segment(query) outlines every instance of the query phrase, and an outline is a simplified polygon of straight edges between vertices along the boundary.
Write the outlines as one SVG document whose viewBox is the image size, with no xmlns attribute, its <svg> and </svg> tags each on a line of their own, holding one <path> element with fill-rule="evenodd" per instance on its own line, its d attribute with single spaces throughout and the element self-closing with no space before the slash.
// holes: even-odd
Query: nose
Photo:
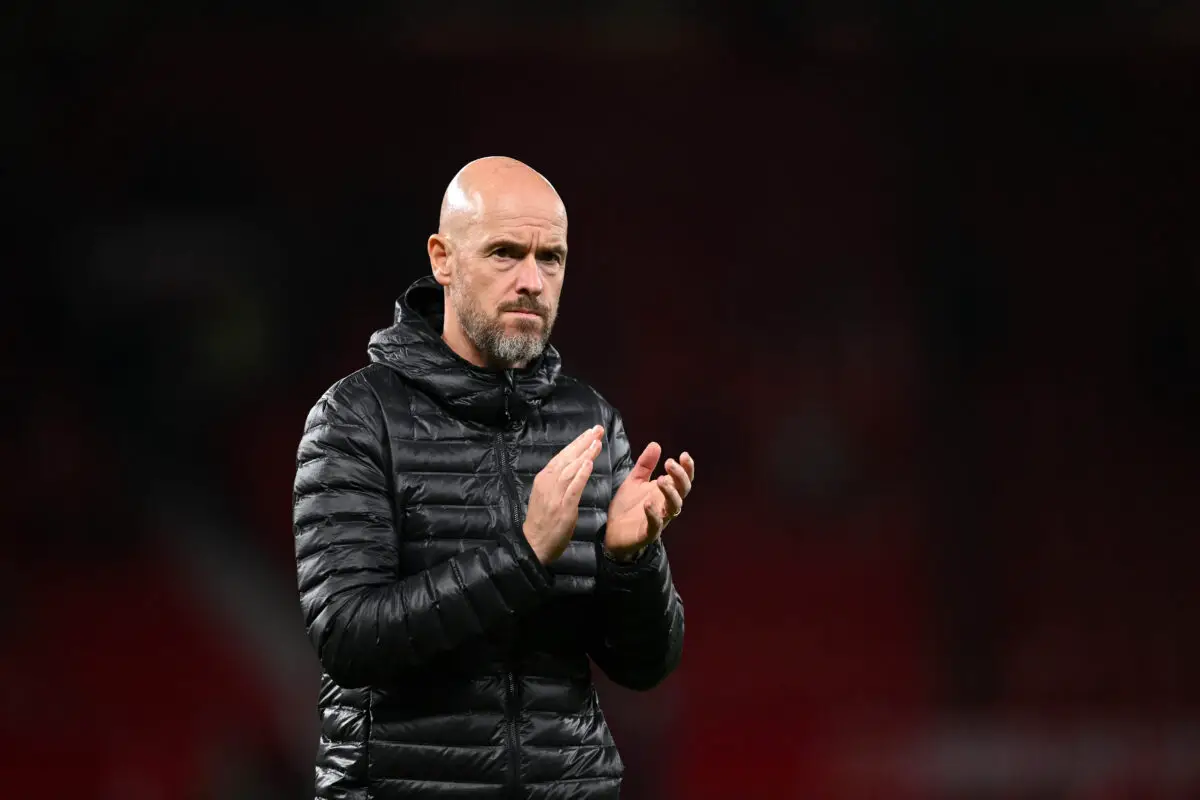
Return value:
<svg viewBox="0 0 1200 800">
<path fill-rule="evenodd" d="M 521 294 L 527 294 L 535 296 L 540 295 L 544 287 L 543 277 L 537 262 L 536 255 L 531 251 L 519 264 L 516 271 L 516 291 Z"/>
</svg>

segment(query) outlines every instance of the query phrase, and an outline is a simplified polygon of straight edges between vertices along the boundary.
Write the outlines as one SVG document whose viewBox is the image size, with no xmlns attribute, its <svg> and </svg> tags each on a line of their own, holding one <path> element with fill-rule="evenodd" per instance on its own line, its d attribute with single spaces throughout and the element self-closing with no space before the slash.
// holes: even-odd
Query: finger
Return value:
<svg viewBox="0 0 1200 800">
<path fill-rule="evenodd" d="M 603 432 L 603 426 L 597 425 L 585 431 L 551 458 L 545 468 L 549 470 L 554 471 L 563 469 L 577 458 L 593 441 L 597 441 Z"/>
<path fill-rule="evenodd" d="M 681 465 L 684 467 L 687 473 L 689 480 L 694 482 L 695 478 L 695 462 L 692 456 L 686 451 L 681 454 L 680 461 Z"/>
<path fill-rule="evenodd" d="M 666 500 L 666 510 L 663 518 L 668 521 L 679 514 L 682 508 L 683 500 L 681 495 L 671 478 L 667 476 L 661 476 L 657 481 L 660 488 Z"/>
<path fill-rule="evenodd" d="M 593 462 L 602 448 L 600 441 L 593 441 L 583 453 L 565 465 L 558 475 L 559 481 L 565 484 L 573 479 L 577 470 L 584 461 Z"/>
<path fill-rule="evenodd" d="M 564 497 L 565 501 L 577 506 L 581 498 L 583 490 L 592 471 L 594 462 L 591 458 L 583 458 L 567 487 Z"/>
<path fill-rule="evenodd" d="M 657 442 L 650 442 L 639 457 L 630 473 L 629 478 L 638 481 L 648 481 L 654 470 L 661 456 L 662 448 Z"/>
<path fill-rule="evenodd" d="M 649 500 L 658 516 L 665 518 L 666 512 L 666 497 L 657 479 L 648 484 L 645 497 Z"/>
<path fill-rule="evenodd" d="M 691 489 L 692 481 L 686 470 L 681 463 L 669 458 L 664 466 L 669 476 L 674 480 L 674 484 L 678 491 L 681 497 L 686 498 Z"/>
<path fill-rule="evenodd" d="M 654 541 L 662 531 L 664 524 L 663 517 L 657 512 L 652 501 L 648 499 L 643 505 L 643 509 L 647 519 L 648 533 L 647 544 Z"/>
</svg>

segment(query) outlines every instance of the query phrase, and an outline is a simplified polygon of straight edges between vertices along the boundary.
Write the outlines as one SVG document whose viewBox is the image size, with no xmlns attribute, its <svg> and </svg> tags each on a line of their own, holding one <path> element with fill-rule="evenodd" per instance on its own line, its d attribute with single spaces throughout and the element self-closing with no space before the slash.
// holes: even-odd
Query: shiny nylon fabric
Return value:
<svg viewBox="0 0 1200 800">
<path fill-rule="evenodd" d="M 679 662 L 684 616 L 662 544 L 655 544 L 634 566 L 617 565 L 599 555 L 608 502 L 633 465 L 620 416 L 589 386 L 560 374 L 560 359 L 553 347 L 527 369 L 505 373 L 479 369 L 458 358 L 440 339 L 442 290 L 430 277 L 415 283 L 397 304 L 396 324 L 371 336 L 371 365 L 331 386 L 309 413 L 298 454 L 293 513 L 299 589 L 306 629 L 325 669 L 318 701 L 321 723 L 315 789 L 319 798 L 617 798 L 623 768 L 593 688 L 589 656 L 618 684 L 641 690 L 658 684 Z M 598 423 L 606 426 L 606 441 L 583 495 L 575 535 L 562 557 L 547 568 L 539 563 L 520 530 L 533 478 L 553 455 L 585 429 Z"/>
</svg>

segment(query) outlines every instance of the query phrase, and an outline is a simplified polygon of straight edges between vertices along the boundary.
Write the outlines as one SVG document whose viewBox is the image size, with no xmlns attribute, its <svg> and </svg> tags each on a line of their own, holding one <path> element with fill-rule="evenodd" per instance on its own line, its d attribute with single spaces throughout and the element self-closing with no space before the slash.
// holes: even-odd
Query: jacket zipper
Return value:
<svg viewBox="0 0 1200 800">
<path fill-rule="evenodd" d="M 521 764 L 520 756 L 519 741 L 516 729 L 516 716 L 519 712 L 517 702 L 515 674 L 510 671 L 506 675 L 507 687 L 507 704 L 506 723 L 508 731 L 511 775 L 511 797 L 516 798 L 522 797 L 521 774 L 520 768 Z"/>
<path fill-rule="evenodd" d="M 506 716 L 505 723 L 507 728 L 511 773 L 509 782 L 512 797 L 518 798 L 522 797 L 520 746 L 516 726 L 516 719 L 519 709 L 514 671 L 510 669 L 506 674 Z M 521 516 L 519 495 L 513 474 L 513 466 L 509 458 L 503 431 L 496 432 L 496 447 L 502 481 L 509 498 L 512 519 L 515 535 L 521 535 Z M 506 370 L 504 374 L 505 379 L 504 394 L 504 412 L 505 428 L 511 428 L 513 423 L 510 410 L 510 396 L 513 391 L 512 371 Z"/>
</svg>

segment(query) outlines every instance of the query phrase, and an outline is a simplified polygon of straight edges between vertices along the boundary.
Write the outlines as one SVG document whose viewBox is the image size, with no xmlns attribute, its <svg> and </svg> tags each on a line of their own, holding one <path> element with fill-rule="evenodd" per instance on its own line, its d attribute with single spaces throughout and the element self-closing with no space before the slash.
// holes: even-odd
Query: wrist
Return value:
<svg viewBox="0 0 1200 800">
<path fill-rule="evenodd" d="M 543 566 L 548 568 L 551 563 L 556 560 L 557 556 L 553 551 L 549 551 L 540 546 L 531 545 L 531 548 L 538 562 Z"/>
<path fill-rule="evenodd" d="M 522 528 L 522 533 L 526 543 L 537 561 L 544 567 L 548 567 L 551 562 L 555 560 L 555 554 L 548 548 L 546 543 L 543 538 L 536 535 L 532 535 L 527 522 Z"/>
<path fill-rule="evenodd" d="M 605 558 L 619 564 L 632 564 L 638 560 L 646 548 L 642 546 L 630 548 L 623 548 L 611 549 L 606 544 L 602 544 L 602 551 Z"/>
</svg>

